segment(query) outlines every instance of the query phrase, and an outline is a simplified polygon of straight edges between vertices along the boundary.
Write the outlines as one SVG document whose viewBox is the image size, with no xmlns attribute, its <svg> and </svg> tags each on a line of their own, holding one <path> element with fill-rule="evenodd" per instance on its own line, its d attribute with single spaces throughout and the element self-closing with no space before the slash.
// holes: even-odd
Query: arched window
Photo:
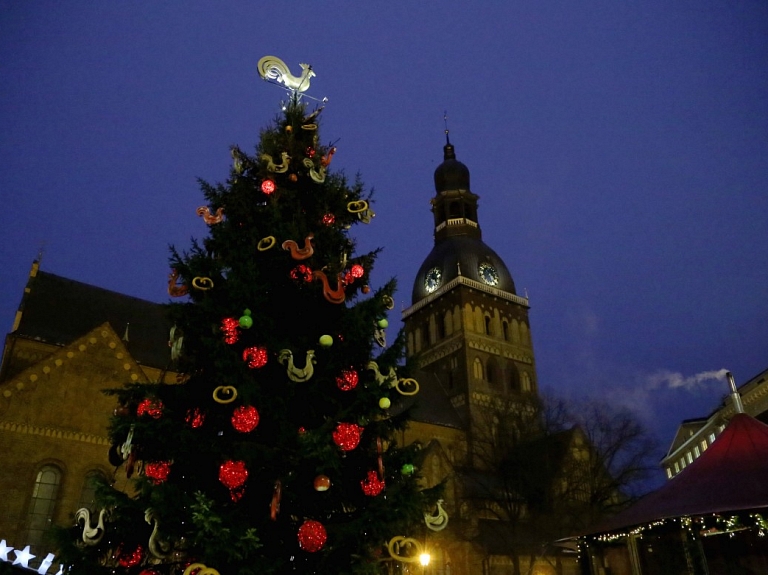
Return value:
<svg viewBox="0 0 768 575">
<path fill-rule="evenodd" d="M 445 338 L 446 334 L 445 323 L 445 318 L 441 316 L 435 317 L 435 323 L 437 339 L 439 341 Z"/>
<path fill-rule="evenodd" d="M 408 333 L 407 346 L 408 356 L 410 356 L 414 354 L 414 337 L 413 332 L 409 332 L 411 333 Z"/>
<path fill-rule="evenodd" d="M 524 392 L 530 392 L 532 389 L 531 380 L 529 374 L 523 371 L 521 379 L 521 390 Z"/>
<path fill-rule="evenodd" d="M 520 343 L 520 339 L 519 324 L 517 320 L 513 318 L 512 325 L 512 339 L 513 343 Z"/>
<path fill-rule="evenodd" d="M 52 465 L 45 465 L 38 471 L 34 485 L 27 518 L 28 531 L 26 541 L 31 546 L 39 545 L 42 541 L 44 533 L 51 527 L 54 512 L 62 476 L 61 470 L 57 467 Z"/>
<path fill-rule="evenodd" d="M 461 218 L 461 207 L 459 202 L 451 202 L 449 205 L 449 218 Z"/>
<path fill-rule="evenodd" d="M 416 328 L 414 334 L 415 352 L 417 353 L 421 351 L 422 345 L 422 333 L 420 328 Z"/>
<path fill-rule="evenodd" d="M 105 479 L 104 474 L 98 470 L 91 470 L 86 475 L 83 482 L 77 509 L 84 508 L 88 508 L 92 514 L 96 511 L 96 486 L 99 481 Z"/>
<path fill-rule="evenodd" d="M 482 361 L 476 356 L 473 363 L 473 375 L 476 379 L 480 379 L 480 380 L 484 379 L 484 373 Z"/>
<path fill-rule="evenodd" d="M 519 392 L 521 388 L 520 385 L 520 378 L 518 370 L 514 363 L 510 362 L 507 365 L 507 380 L 510 391 Z"/>
<path fill-rule="evenodd" d="M 485 314 L 484 319 L 484 331 L 486 335 L 492 335 L 491 322 L 492 321 L 490 315 Z"/>
<path fill-rule="evenodd" d="M 502 325 L 502 332 L 503 338 L 505 341 L 509 341 L 510 337 L 509 328 L 509 324 L 507 320 L 503 320 Z"/>
<path fill-rule="evenodd" d="M 486 368 L 486 378 L 492 390 L 498 393 L 503 392 L 503 383 L 500 376 L 500 370 L 496 361 L 494 358 L 489 358 Z"/>
<path fill-rule="evenodd" d="M 452 314 L 450 310 L 445 312 L 443 319 L 444 327 L 444 335 L 451 335 L 453 332 L 453 325 Z"/>
<path fill-rule="evenodd" d="M 531 345 L 530 336 L 529 330 L 527 325 L 525 322 L 521 322 L 520 326 L 521 332 L 521 343 L 529 346 Z"/>
</svg>

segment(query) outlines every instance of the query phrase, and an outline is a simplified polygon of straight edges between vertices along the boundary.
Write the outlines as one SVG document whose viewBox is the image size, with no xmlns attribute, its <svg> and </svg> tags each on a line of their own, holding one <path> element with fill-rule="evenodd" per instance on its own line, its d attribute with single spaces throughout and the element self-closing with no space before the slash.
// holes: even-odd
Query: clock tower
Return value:
<svg viewBox="0 0 768 575">
<path fill-rule="evenodd" d="M 416 376 L 424 392 L 422 402 L 415 414 L 416 419 L 440 425 L 440 421 L 451 421 L 466 432 L 471 431 L 471 423 L 480 412 L 493 404 L 494 398 L 504 398 L 511 401 L 527 399 L 538 392 L 528 313 L 528 299 L 517 295 L 513 279 L 504 261 L 483 241 L 478 218 L 478 196 L 471 191 L 469 169 L 456 159 L 455 150 L 448 139 L 444 149 L 444 162 L 434 171 L 435 195 L 431 201 L 434 218 L 434 246 L 421 265 L 414 281 L 411 306 L 402 313 L 407 340 L 407 356 L 415 360 L 418 372 Z M 444 415 L 440 410 L 453 412 Z"/>
</svg>

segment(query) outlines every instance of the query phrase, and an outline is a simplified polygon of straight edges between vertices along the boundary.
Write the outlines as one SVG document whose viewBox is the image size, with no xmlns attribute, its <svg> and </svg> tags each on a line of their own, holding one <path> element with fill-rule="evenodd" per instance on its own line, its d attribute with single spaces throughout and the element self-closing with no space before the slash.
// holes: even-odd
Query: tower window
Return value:
<svg viewBox="0 0 768 575">
<path fill-rule="evenodd" d="M 484 371 L 482 361 L 476 356 L 473 363 L 473 375 L 476 379 L 480 379 L 480 380 L 484 379 Z"/>
<path fill-rule="evenodd" d="M 502 323 L 502 327 L 503 337 L 505 341 L 509 341 L 509 324 L 505 319 Z"/>
<path fill-rule="evenodd" d="M 489 315 L 485 315 L 484 318 L 484 324 L 485 334 L 487 335 L 491 335 L 491 318 Z"/>
<path fill-rule="evenodd" d="M 60 470 L 52 465 L 45 465 L 38 472 L 33 489 L 27 520 L 28 524 L 28 532 L 26 542 L 33 546 L 41 543 L 45 532 L 50 528 L 57 499 L 62 475 Z"/>
<path fill-rule="evenodd" d="M 436 317 L 436 323 L 437 339 L 440 340 L 444 339 L 446 335 L 445 322 L 445 317 Z"/>
<path fill-rule="evenodd" d="M 521 392 L 530 392 L 532 389 L 531 380 L 529 375 L 527 372 L 523 372 L 521 379 Z"/>
</svg>

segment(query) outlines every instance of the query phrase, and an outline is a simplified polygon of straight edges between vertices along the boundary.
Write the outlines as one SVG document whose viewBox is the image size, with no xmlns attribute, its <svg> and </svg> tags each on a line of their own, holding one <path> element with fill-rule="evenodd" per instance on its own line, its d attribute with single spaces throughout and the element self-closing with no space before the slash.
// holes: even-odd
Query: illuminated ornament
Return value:
<svg viewBox="0 0 768 575">
<path fill-rule="evenodd" d="M 351 267 L 350 272 L 353 278 L 361 278 L 364 274 L 364 269 L 362 265 L 358 264 L 355 264 Z"/>
<path fill-rule="evenodd" d="M 232 424 L 235 430 L 241 433 L 248 433 L 254 430 L 258 426 L 259 420 L 259 414 L 255 407 L 251 406 L 241 406 L 234 410 L 231 420 Z"/>
<path fill-rule="evenodd" d="M 7 562 L 9 561 L 8 554 L 11 550 L 12 552 L 14 548 L 8 545 L 5 539 L 0 541 L 0 560 Z"/>
<path fill-rule="evenodd" d="M 326 213 L 322 218 L 322 223 L 327 226 L 333 225 L 335 222 L 335 215 L 331 213 Z"/>
<path fill-rule="evenodd" d="M 244 490 L 244 485 L 248 477 L 248 471 L 246 467 L 245 462 L 241 461 L 228 460 L 220 466 L 219 473 L 219 481 L 230 490 L 230 495 L 233 501 L 237 502 L 243 496 Z"/>
<path fill-rule="evenodd" d="M 391 401 L 388 397 L 383 397 L 379 400 L 378 404 L 380 408 L 384 410 L 388 409 L 391 405 Z"/>
<path fill-rule="evenodd" d="M 30 547 L 28 544 L 24 549 L 20 550 L 14 550 L 16 558 L 11 565 L 20 565 L 25 568 L 29 568 L 28 562 L 37 556 L 30 554 Z"/>
<path fill-rule="evenodd" d="M 139 574 L 140 575 L 160 575 L 160 572 L 152 568 L 142 570 Z"/>
<path fill-rule="evenodd" d="M 167 480 L 170 472 L 170 462 L 164 461 L 160 461 L 158 462 L 147 462 L 144 468 L 144 475 L 152 480 L 155 485 L 158 485 Z"/>
<path fill-rule="evenodd" d="M 239 322 L 238 321 L 239 326 L 245 329 L 249 329 L 253 324 L 253 320 L 251 317 L 251 313 L 250 309 L 244 310 L 244 315 L 240 317 Z"/>
<path fill-rule="evenodd" d="M 297 266 L 290 271 L 290 276 L 293 280 L 306 282 L 307 283 L 312 281 L 313 277 L 313 271 L 307 266 L 303 264 Z"/>
<path fill-rule="evenodd" d="M 326 335 L 322 335 L 319 339 L 319 342 L 320 346 L 324 348 L 328 348 L 332 346 L 333 344 L 333 340 L 332 336 L 325 334 Z"/>
<path fill-rule="evenodd" d="M 148 415 L 154 419 L 158 419 L 162 416 L 163 404 L 159 399 L 154 399 L 146 398 L 140 402 L 137 408 L 137 415 L 139 416 Z"/>
<path fill-rule="evenodd" d="M 375 497 L 381 493 L 385 486 L 385 481 L 379 479 L 377 472 L 373 470 L 367 471 L 367 477 L 360 482 L 364 494 L 368 496 Z"/>
<path fill-rule="evenodd" d="M 243 360 L 247 362 L 248 367 L 252 369 L 257 369 L 262 367 L 267 363 L 268 357 L 266 347 L 254 346 L 244 349 L 242 354 Z"/>
<path fill-rule="evenodd" d="M 224 342 L 231 345 L 237 342 L 239 338 L 238 326 L 240 325 L 238 320 L 233 317 L 223 318 L 221 325 L 221 330 L 224 335 Z"/>
<path fill-rule="evenodd" d="M 339 423 L 333 432 L 332 435 L 334 443 L 343 451 L 350 451 L 356 448 L 359 444 L 364 428 L 354 423 Z"/>
<path fill-rule="evenodd" d="M 413 474 L 415 469 L 414 465 L 410 463 L 405 463 L 401 468 L 401 473 L 404 475 L 411 475 Z"/>
<path fill-rule="evenodd" d="M 276 186 L 274 181 L 270 179 L 265 179 L 261 185 L 261 189 L 264 194 L 269 195 L 275 192 Z"/>
<path fill-rule="evenodd" d="M 331 485 L 331 481 L 327 476 L 323 475 L 318 475 L 314 480 L 314 489 L 319 492 L 323 492 L 328 490 Z"/>
<path fill-rule="evenodd" d="M 139 545 L 131 552 L 126 552 L 122 550 L 122 545 L 119 545 L 116 554 L 120 566 L 127 568 L 137 566 L 143 559 L 144 555 L 144 551 L 141 545 Z"/>
<path fill-rule="evenodd" d="M 316 150 L 310 146 L 311 147 L 307 147 L 306 151 L 306 155 L 310 158 L 314 158 L 315 154 L 316 154 Z"/>
<path fill-rule="evenodd" d="M 339 389 L 343 391 L 349 391 L 353 389 L 357 386 L 359 380 L 358 373 L 353 369 L 343 369 L 341 375 L 336 377 L 336 382 Z"/>
<path fill-rule="evenodd" d="M 205 418 L 205 414 L 198 408 L 194 408 L 187 411 L 185 418 L 185 422 L 195 429 L 200 427 L 203 425 Z"/>
<path fill-rule="evenodd" d="M 327 533 L 325 528 L 320 522 L 313 520 L 306 520 L 301 526 L 298 531 L 298 539 L 300 547 L 305 551 L 313 553 L 321 550 L 325 544 L 327 539 Z"/>
</svg>

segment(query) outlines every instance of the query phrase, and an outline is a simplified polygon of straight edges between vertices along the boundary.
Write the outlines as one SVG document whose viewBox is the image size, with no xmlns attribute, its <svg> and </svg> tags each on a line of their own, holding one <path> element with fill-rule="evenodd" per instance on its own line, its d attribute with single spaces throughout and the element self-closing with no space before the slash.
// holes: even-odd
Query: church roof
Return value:
<svg viewBox="0 0 768 575">
<path fill-rule="evenodd" d="M 680 473 L 657 490 L 647 495 L 627 509 L 588 530 L 587 534 L 605 533 L 663 519 L 756 509 L 768 507 L 768 426 L 746 414 L 737 413 L 710 447 Z"/>
<path fill-rule="evenodd" d="M 127 341 L 124 342 L 132 357 L 141 364 L 162 369 L 169 365 L 170 355 L 167 342 L 171 325 L 164 305 L 129 296 L 45 272 L 37 270 L 30 277 L 20 309 L 22 317 L 12 335 L 62 346 L 70 344 L 104 322 L 109 322 L 115 332 L 124 337 L 127 331 Z"/>
</svg>

